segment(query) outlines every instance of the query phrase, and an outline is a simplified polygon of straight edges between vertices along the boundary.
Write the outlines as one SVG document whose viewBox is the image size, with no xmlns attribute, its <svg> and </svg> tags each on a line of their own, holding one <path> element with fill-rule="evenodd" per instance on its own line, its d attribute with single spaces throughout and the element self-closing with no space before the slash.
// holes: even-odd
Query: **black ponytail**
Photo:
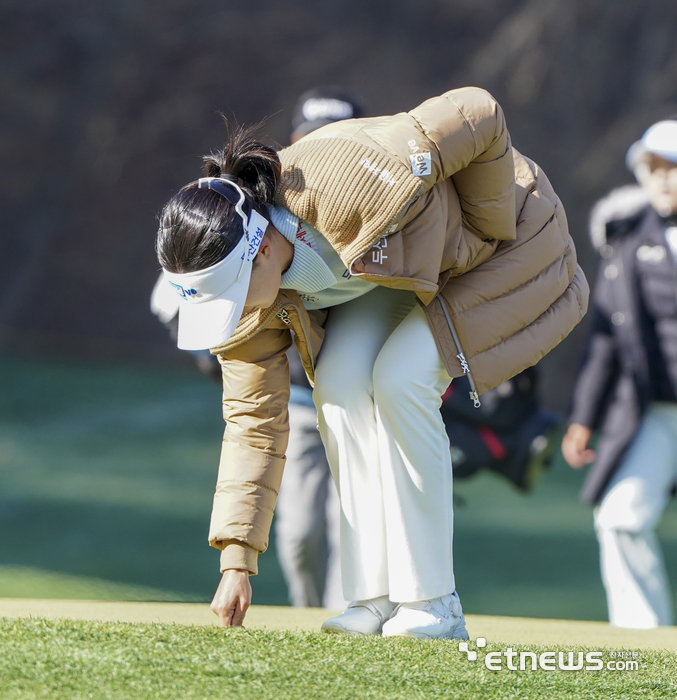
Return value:
<svg viewBox="0 0 677 700">
<path fill-rule="evenodd" d="M 239 241 L 244 232 L 241 219 L 233 207 L 223 196 L 209 189 L 198 189 L 194 183 L 179 191 L 165 206 L 160 216 L 160 224 L 156 241 L 156 250 L 160 264 L 168 272 L 183 273 L 204 269 L 223 260 Z M 237 183 L 249 199 L 251 205 L 265 215 L 265 206 L 274 203 L 275 192 L 281 171 L 281 165 L 275 149 L 261 141 L 262 125 L 230 127 L 226 121 L 229 136 L 223 149 L 211 153 L 203 158 L 205 177 L 225 177 Z"/>
<path fill-rule="evenodd" d="M 203 158 L 205 176 L 212 177 L 232 176 L 253 198 L 258 205 L 273 204 L 275 191 L 281 172 L 280 160 L 275 150 L 261 141 L 262 124 L 245 127 L 239 126 L 232 128 L 225 119 L 228 130 L 228 139 L 223 149 L 211 153 Z"/>
</svg>

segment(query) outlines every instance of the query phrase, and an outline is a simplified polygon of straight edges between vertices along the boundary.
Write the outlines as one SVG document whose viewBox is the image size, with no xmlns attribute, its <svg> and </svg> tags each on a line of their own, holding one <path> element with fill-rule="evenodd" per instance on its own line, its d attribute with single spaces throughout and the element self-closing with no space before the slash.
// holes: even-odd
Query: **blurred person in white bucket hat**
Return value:
<svg viewBox="0 0 677 700">
<path fill-rule="evenodd" d="M 629 149 L 626 156 L 626 164 L 635 175 L 638 181 L 645 191 L 653 208 L 662 216 L 669 217 L 677 211 L 677 186 L 672 180 L 677 177 L 675 169 L 677 165 L 677 118 L 660 121 L 650 127 L 639 141 L 635 142 Z"/>
<path fill-rule="evenodd" d="M 188 184 L 168 202 L 161 215 L 156 246 L 160 262 L 180 297 L 179 343 L 188 348 L 209 342 L 223 367 L 223 412 L 226 428 L 210 529 L 210 543 L 221 550 L 222 578 L 211 605 L 223 626 L 241 626 L 252 597 L 249 576 L 258 572 L 258 555 L 264 552 L 284 466 L 288 432 L 289 374 L 286 352 L 293 338 L 314 391 L 320 430 L 341 502 L 341 553 L 343 596 L 351 602 L 344 613 L 323 623 L 325 632 L 425 638 L 468 638 L 453 572 L 453 482 L 449 444 L 440 412 L 441 397 L 453 377 L 468 376 L 472 404 L 479 407 L 481 394 L 535 363 L 570 332 L 587 310 L 588 286 L 578 265 L 561 204 L 542 170 L 512 148 L 502 109 L 485 90 L 465 87 L 431 99 L 407 113 L 368 119 L 349 119 L 328 123 L 277 154 L 249 128 L 234 128 L 225 147 L 205 157 L 205 179 Z M 242 279 L 250 279 L 244 299 Z"/>
<path fill-rule="evenodd" d="M 627 150 L 626 163 L 640 185 L 616 189 L 593 207 L 590 219 L 590 236 L 602 259 L 592 300 L 592 321 L 586 355 L 575 387 L 569 428 L 562 442 L 563 455 L 574 469 L 593 462 L 583 489 L 582 500 L 594 505 L 595 528 L 600 547 L 602 577 L 606 590 L 610 622 L 617 627 L 646 628 L 674 624 L 672 597 L 655 529 L 677 481 L 677 295 L 674 290 L 677 267 L 677 120 L 672 118 L 654 124 Z M 594 433 L 600 434 L 594 450 L 591 441 Z"/>
</svg>

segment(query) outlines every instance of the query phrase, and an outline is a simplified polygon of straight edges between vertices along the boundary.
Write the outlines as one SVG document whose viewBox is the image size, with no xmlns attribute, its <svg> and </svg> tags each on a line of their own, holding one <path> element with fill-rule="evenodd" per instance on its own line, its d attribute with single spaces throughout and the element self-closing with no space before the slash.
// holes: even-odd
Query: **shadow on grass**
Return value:
<svg viewBox="0 0 677 700">
<path fill-rule="evenodd" d="M 195 600 L 210 601 L 218 581 L 218 552 L 207 545 L 208 519 L 170 514 L 128 507 L 6 498 L 0 501 L 0 564 L 12 566 L 36 567 L 44 571 L 94 578 L 124 584 L 156 588 Z M 458 590 L 467 613 L 570 619 L 606 620 L 606 604 L 598 569 L 598 550 L 592 533 L 525 532 L 522 528 L 477 526 L 462 519 L 455 531 L 455 564 Z M 260 574 L 252 579 L 255 603 L 262 605 L 288 605 L 287 592 L 271 540 L 270 550 L 260 558 Z M 677 580 L 677 540 L 663 541 L 664 552 L 672 580 Z"/>
<path fill-rule="evenodd" d="M 564 533 L 558 537 L 550 533 L 527 532 L 504 529 L 471 528 L 466 525 L 457 529 L 455 539 L 455 562 L 457 587 L 466 612 L 497 615 L 589 620 L 606 620 L 606 601 L 598 569 L 598 551 L 595 539 L 582 533 Z M 677 553 L 677 547 L 673 547 L 666 554 Z"/>
<path fill-rule="evenodd" d="M 0 502 L 0 529 L 5 535 L 0 540 L 0 562 L 7 565 L 38 567 L 43 570 L 97 578 L 119 583 L 148 586 L 209 602 L 218 582 L 218 552 L 206 544 L 208 520 L 124 507 L 5 499 Z M 455 550 L 458 589 L 467 612 L 504 615 L 604 620 L 606 613 L 603 591 L 597 572 L 597 550 L 590 538 L 570 534 L 566 537 L 470 527 L 466 524 L 457 531 Z M 288 605 L 287 593 L 271 541 L 271 550 L 260 558 L 261 573 L 252 579 L 256 604 Z M 666 557 L 677 561 L 677 546 L 668 542 Z"/>
<path fill-rule="evenodd" d="M 1 499 L 0 507 L 0 563 L 37 568 L 42 570 L 103 579 L 119 583 L 148 586 L 209 601 L 218 585 L 218 552 L 207 544 L 208 517 L 194 518 L 129 507 L 35 500 Z M 257 604 L 288 605 L 287 591 L 275 556 L 271 553 L 260 558 L 261 574 L 251 579 Z"/>
</svg>

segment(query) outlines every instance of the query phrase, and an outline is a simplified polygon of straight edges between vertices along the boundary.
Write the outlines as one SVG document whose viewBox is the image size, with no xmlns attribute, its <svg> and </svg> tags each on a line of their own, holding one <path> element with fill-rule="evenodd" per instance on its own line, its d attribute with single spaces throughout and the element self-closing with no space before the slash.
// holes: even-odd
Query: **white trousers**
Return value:
<svg viewBox="0 0 677 700">
<path fill-rule="evenodd" d="M 323 445 L 317 427 L 317 413 L 313 407 L 291 403 L 289 407 L 290 433 L 284 476 L 278 497 L 275 516 L 277 554 L 287 585 L 291 604 L 296 607 L 323 607 L 338 611 L 345 607 L 342 591 L 340 567 L 339 505 L 337 492 L 332 480 Z"/>
<path fill-rule="evenodd" d="M 424 313 L 412 293 L 380 287 L 359 298 L 329 310 L 324 341 L 318 362 L 314 398 L 318 410 L 319 426 L 341 502 L 341 565 L 344 597 L 348 600 L 362 600 L 388 595 L 393 602 L 410 602 L 443 596 L 455 590 L 452 548 L 453 526 L 452 476 L 449 443 L 440 412 L 441 397 L 450 382 Z"/>
<path fill-rule="evenodd" d="M 600 547 L 602 576 L 606 591 L 611 625 L 620 627 L 644 629 L 673 624 L 672 600 L 661 551 L 655 532 L 655 528 L 669 499 L 671 490 L 677 479 L 677 404 L 657 403 L 651 405 L 629 450 L 606 490 L 600 505 L 595 510 L 595 527 Z"/>
</svg>

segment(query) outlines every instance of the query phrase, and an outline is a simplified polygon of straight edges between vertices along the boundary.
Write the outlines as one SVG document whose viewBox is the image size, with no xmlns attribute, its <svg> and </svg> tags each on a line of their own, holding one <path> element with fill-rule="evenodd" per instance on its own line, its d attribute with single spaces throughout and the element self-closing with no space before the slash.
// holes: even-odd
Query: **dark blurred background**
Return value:
<svg viewBox="0 0 677 700">
<path fill-rule="evenodd" d="M 565 205 L 585 270 L 596 267 L 586 241 L 586 217 L 591 204 L 610 187 L 631 180 L 622 163 L 626 148 L 654 120 L 673 111 L 677 102 L 677 4 L 660 0 L 488 0 L 362 2 L 357 0 L 211 3 L 177 0 L 95 3 L 73 0 L 60 2 L 4 0 L 0 26 L 4 65 L 0 75 L 2 175 L 0 273 L 6 284 L 0 305 L 0 349 L 163 362 L 182 362 L 148 311 L 148 297 L 159 268 L 152 252 L 157 212 L 173 192 L 198 174 L 201 155 L 222 143 L 224 132 L 218 112 L 246 123 L 267 117 L 270 136 L 286 145 L 294 101 L 302 91 L 319 83 L 338 82 L 365 98 L 371 116 L 411 109 L 426 98 L 457 86 L 478 85 L 491 91 L 505 110 L 515 146 L 544 167 Z M 547 362 L 547 401 L 562 408 L 573 369 L 572 355 L 581 340 L 579 333 Z"/>
<path fill-rule="evenodd" d="M 339 83 L 364 98 L 370 116 L 408 110 L 429 97 L 455 87 L 474 84 L 490 90 L 504 108 L 515 146 L 542 166 L 563 201 L 583 267 L 592 281 L 597 263 L 587 240 L 586 220 L 592 203 L 611 188 L 632 180 L 623 163 L 626 149 L 653 121 L 677 111 L 677 4 L 666 0 L 372 0 L 306 0 L 212 3 L 183 0 L 121 0 L 111 3 L 4 0 L 0 9 L 0 41 L 3 63 L 0 73 L 0 278 L 4 280 L 0 303 L 0 357 L 7 358 L 2 374 L 6 395 L 5 426 L 21 418 L 37 430 L 62 410 L 41 400 L 48 386 L 56 397 L 80 381 L 73 365 L 91 362 L 100 368 L 135 367 L 124 377 L 138 389 L 151 373 L 163 387 L 155 402 L 166 407 L 172 381 L 193 382 L 191 361 L 178 352 L 148 308 L 148 299 L 159 270 L 153 248 L 157 212 L 175 190 L 198 175 L 201 155 L 220 145 L 225 135 L 219 112 L 244 124 L 266 118 L 269 136 L 286 146 L 293 106 L 300 92 L 322 83 Z M 541 363 L 543 401 L 549 409 L 565 412 L 584 337 L 584 324 Z M 18 499 L 23 487 L 37 499 L 47 499 L 48 487 L 35 494 L 30 469 L 60 449 L 51 443 L 39 457 L 26 457 L 21 488 L 4 487 L 5 498 Z M 110 404 L 111 379 L 91 383 L 87 418 Z M 208 512 L 221 427 L 215 425 L 207 441 L 214 440 L 200 508 Z M 18 472 L 17 450 L 0 443 L 0 486 Z M 43 381 L 8 390 L 17 377 L 36 379 L 30 361 L 38 363 Z M 158 436 L 181 433 L 181 422 L 171 429 L 156 420 Z M 41 408 L 39 417 L 13 410 L 11 405 Z M 84 418 L 81 403 L 70 427 Z M 58 503 L 71 503 L 68 488 L 64 491 Z M 137 411 L 136 428 L 150 414 Z M 110 432 L 104 420 L 91 430 Z M 19 438 L 7 427 L 6 444 Z M 218 421 L 218 397 L 211 410 Z M 574 500 L 577 483 L 566 492 Z M 58 375 L 65 385 L 49 384 Z M 131 399 L 120 398 L 121 411 Z M 216 390 L 202 385 L 205 396 Z"/>
</svg>

